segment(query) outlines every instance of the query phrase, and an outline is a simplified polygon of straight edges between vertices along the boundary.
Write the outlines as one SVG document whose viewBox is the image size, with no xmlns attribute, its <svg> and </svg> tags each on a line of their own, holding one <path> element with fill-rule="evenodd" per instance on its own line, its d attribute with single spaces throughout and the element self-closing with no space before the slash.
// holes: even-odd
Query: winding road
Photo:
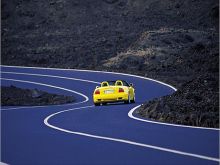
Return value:
<svg viewBox="0 0 220 165">
<path fill-rule="evenodd" d="M 176 89 L 170 85 L 150 79 L 132 75 L 97 71 L 45 68 L 1 66 L 1 84 L 6 86 L 13 85 L 24 88 L 36 88 L 53 93 L 68 95 L 73 95 L 77 100 L 75 103 L 62 105 L 22 107 L 1 107 L 1 161 L 8 164 L 15 165 L 38 165 L 42 164 L 49 165 L 54 165 L 58 164 L 67 165 L 82 165 L 86 164 L 103 165 L 124 165 L 171 164 L 178 165 L 182 164 L 199 165 L 216 165 L 220 163 L 219 154 L 219 129 L 209 129 L 161 123 L 143 119 L 135 115 L 136 108 L 143 103 L 148 100 L 173 93 Z M 122 79 L 134 83 L 136 91 L 136 104 L 122 104 L 120 103 L 97 107 L 93 106 L 92 97 L 93 90 L 101 81 L 108 80 Z"/>
</svg>

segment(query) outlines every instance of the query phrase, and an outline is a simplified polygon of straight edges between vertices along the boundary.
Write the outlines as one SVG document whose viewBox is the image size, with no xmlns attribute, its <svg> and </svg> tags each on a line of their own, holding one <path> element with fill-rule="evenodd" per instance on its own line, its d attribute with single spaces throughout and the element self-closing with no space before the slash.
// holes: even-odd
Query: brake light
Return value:
<svg viewBox="0 0 220 165">
<path fill-rule="evenodd" d="M 119 88 L 119 93 L 124 92 L 124 89 L 123 88 Z"/>
<path fill-rule="evenodd" d="M 96 94 L 100 94 L 100 90 L 96 90 L 95 93 Z"/>
</svg>

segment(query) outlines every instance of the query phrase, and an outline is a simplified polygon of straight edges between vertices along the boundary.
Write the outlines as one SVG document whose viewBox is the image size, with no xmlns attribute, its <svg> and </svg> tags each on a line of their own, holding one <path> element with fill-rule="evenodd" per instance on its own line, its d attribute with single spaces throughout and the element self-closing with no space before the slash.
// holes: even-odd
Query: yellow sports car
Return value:
<svg viewBox="0 0 220 165">
<path fill-rule="evenodd" d="M 104 105 L 111 102 L 123 102 L 127 104 L 136 102 L 135 101 L 135 90 L 132 83 L 130 84 L 123 80 L 119 80 L 115 81 L 104 81 L 102 82 L 100 88 L 98 85 L 96 88 L 93 93 L 93 101 L 95 106 L 99 106 L 100 104 Z"/>
</svg>

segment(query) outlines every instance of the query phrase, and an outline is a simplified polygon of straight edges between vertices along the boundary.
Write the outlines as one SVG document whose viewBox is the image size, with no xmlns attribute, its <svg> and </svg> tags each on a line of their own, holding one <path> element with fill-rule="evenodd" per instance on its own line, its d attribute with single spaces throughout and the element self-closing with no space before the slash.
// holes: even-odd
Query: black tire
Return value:
<svg viewBox="0 0 220 165">
<path fill-rule="evenodd" d="M 102 105 L 107 105 L 107 103 L 102 103 Z"/>
<path fill-rule="evenodd" d="M 130 98 L 130 94 L 128 97 L 128 100 L 124 101 L 125 104 L 129 104 L 131 102 Z"/>
<path fill-rule="evenodd" d="M 94 103 L 95 106 L 100 106 L 100 103 Z"/>
<path fill-rule="evenodd" d="M 131 99 L 131 103 L 135 103 L 135 95 L 132 101 Z"/>
</svg>

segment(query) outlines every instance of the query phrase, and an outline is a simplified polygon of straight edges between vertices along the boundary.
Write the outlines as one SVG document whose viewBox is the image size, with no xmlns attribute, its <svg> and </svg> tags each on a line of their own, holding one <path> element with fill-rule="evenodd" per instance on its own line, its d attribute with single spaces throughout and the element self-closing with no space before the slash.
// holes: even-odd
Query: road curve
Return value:
<svg viewBox="0 0 220 165">
<path fill-rule="evenodd" d="M 69 95 L 74 95 L 78 101 L 71 104 L 48 106 L 16 107 L 1 107 L 1 136 L 2 140 L 1 149 L 2 152 L 1 161 L 10 164 L 79 164 L 136 164 L 140 165 L 153 164 L 219 164 L 219 129 L 210 129 L 190 127 L 155 122 L 140 118 L 134 115 L 135 108 L 145 101 L 156 97 L 160 97 L 174 92 L 175 88 L 167 84 L 146 78 L 124 74 L 94 71 L 63 69 L 52 69 L 27 67 L 1 66 L 1 85 L 13 85 L 25 88 L 35 88 L 54 93 Z M 136 103 L 127 105 L 125 104 L 118 104 L 96 107 L 93 106 L 92 99 L 92 94 L 93 90 L 98 83 L 104 80 L 115 80 L 117 79 L 124 79 L 135 84 L 136 92 Z"/>
</svg>

